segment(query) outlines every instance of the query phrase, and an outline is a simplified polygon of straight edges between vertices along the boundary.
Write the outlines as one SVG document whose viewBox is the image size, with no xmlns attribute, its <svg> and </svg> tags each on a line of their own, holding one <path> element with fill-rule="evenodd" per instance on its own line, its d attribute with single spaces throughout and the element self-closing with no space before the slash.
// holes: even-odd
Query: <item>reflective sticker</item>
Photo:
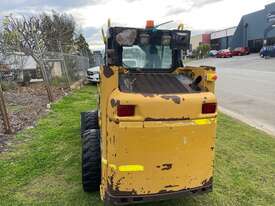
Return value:
<svg viewBox="0 0 275 206">
<path fill-rule="evenodd" d="M 119 171 L 124 172 L 133 172 L 144 171 L 144 167 L 141 165 L 122 165 L 124 166 L 120 166 L 118 167 Z M 117 170 L 117 166 L 113 164 L 109 164 L 106 159 L 102 158 L 102 163 L 115 170 Z"/>
<path fill-rule="evenodd" d="M 197 119 L 199 120 L 194 120 L 194 123 L 198 125 L 202 125 L 211 124 L 211 121 L 208 119 Z"/>
<path fill-rule="evenodd" d="M 144 166 L 140 165 L 122 165 L 124 166 L 119 166 L 119 171 L 124 172 L 133 172 L 144 171 Z"/>
</svg>

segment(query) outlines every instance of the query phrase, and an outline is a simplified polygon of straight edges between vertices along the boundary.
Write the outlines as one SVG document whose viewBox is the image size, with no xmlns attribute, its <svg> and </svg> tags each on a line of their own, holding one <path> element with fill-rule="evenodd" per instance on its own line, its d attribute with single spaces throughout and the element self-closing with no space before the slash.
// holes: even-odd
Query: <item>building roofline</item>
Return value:
<svg viewBox="0 0 275 206">
<path fill-rule="evenodd" d="M 274 4 L 275 6 L 275 2 L 267 4 L 266 4 L 263 9 L 260 9 L 250 13 L 245 14 L 241 17 L 247 16 L 258 12 L 264 11 L 266 8 L 267 7 Z"/>
<path fill-rule="evenodd" d="M 273 4 L 275 5 L 275 2 L 267 4 L 266 3 L 265 7 L 269 6 Z"/>
<path fill-rule="evenodd" d="M 230 29 L 237 28 L 237 26 L 233 26 L 231 27 L 219 30 L 214 31 L 209 34 L 212 34 L 218 32 L 225 31 Z"/>
<path fill-rule="evenodd" d="M 243 15 L 242 18 L 246 16 L 247 16 L 260 12 L 264 11 L 266 9 L 262 9 L 249 13 Z"/>
</svg>

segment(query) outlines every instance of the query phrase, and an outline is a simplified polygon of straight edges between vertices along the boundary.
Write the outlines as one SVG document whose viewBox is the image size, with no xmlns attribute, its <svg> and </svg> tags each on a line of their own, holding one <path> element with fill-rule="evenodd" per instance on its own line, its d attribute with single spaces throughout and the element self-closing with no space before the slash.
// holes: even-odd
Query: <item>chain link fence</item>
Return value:
<svg viewBox="0 0 275 206">
<path fill-rule="evenodd" d="M 55 52 L 50 52 L 52 53 L 47 53 L 47 54 L 44 60 L 50 84 L 56 86 L 61 86 L 65 87 L 68 86 L 68 87 L 78 81 L 86 78 L 86 72 L 89 67 L 89 59 L 86 57 L 68 54 L 57 53 Z"/>
<path fill-rule="evenodd" d="M 86 72 L 89 67 L 89 60 L 87 57 L 69 54 L 64 54 L 56 52 L 50 52 L 45 55 L 43 59 L 46 71 L 47 76 L 50 84 L 57 86 L 68 87 L 74 83 L 86 77 Z M 43 81 L 43 76 L 41 71 L 41 67 L 36 63 L 32 57 L 18 54 L 14 54 L 9 56 L 9 58 L 5 62 L 5 64 L 0 62 L 0 80 L 2 84 L 4 90 L 12 89 L 16 86 L 21 86 L 27 84 Z M 10 86 L 11 88 L 7 87 Z"/>
<path fill-rule="evenodd" d="M 9 55 L 4 64 L 0 62 L 0 83 L 3 90 L 0 92 L 2 95 L 2 101 L 0 100 L 1 106 L 5 103 L 5 107 L 0 107 L 0 151 L 7 137 L 4 134 L 8 131 L 7 124 L 4 124 L 4 120 L 8 122 L 12 131 L 16 132 L 26 127 L 33 126 L 38 118 L 42 115 L 46 113 L 49 102 L 49 97 L 46 88 L 47 84 L 51 89 L 53 100 L 56 100 L 66 95 L 70 90 L 71 86 L 86 79 L 87 70 L 89 67 L 89 59 L 86 57 L 76 55 L 53 52 L 48 52 L 44 57 L 43 61 L 48 81 L 44 81 L 42 70 L 38 64 L 30 57 L 20 54 Z M 4 116 L 5 109 L 7 112 L 7 117 Z"/>
</svg>

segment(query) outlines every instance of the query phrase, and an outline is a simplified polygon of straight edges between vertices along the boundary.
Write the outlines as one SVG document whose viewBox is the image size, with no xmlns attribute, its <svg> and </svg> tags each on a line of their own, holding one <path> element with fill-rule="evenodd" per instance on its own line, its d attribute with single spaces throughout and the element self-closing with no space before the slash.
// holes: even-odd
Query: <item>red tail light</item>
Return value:
<svg viewBox="0 0 275 206">
<path fill-rule="evenodd" d="M 216 111 L 217 104 L 215 103 L 206 103 L 202 105 L 202 114 L 206 114 L 215 113 Z"/>
<path fill-rule="evenodd" d="M 117 108 L 117 115 L 120 117 L 134 116 L 135 112 L 135 105 L 118 105 Z"/>
</svg>

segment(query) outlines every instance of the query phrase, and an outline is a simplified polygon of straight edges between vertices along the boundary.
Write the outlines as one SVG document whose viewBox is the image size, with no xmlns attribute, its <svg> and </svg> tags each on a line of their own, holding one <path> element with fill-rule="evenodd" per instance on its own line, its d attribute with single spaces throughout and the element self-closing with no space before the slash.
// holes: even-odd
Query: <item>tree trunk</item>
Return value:
<svg viewBox="0 0 275 206">
<path fill-rule="evenodd" d="M 48 96 L 49 102 L 53 102 L 54 100 L 54 99 L 51 86 L 49 80 L 45 65 L 43 60 L 41 60 L 43 61 L 38 63 L 41 69 L 42 73 L 42 74 L 44 81 Z"/>
<path fill-rule="evenodd" d="M 11 134 L 12 132 L 8 116 L 8 113 L 6 107 L 4 98 L 3 93 L 2 87 L 0 83 L 0 111 L 2 118 L 5 131 L 7 134 Z"/>
</svg>

